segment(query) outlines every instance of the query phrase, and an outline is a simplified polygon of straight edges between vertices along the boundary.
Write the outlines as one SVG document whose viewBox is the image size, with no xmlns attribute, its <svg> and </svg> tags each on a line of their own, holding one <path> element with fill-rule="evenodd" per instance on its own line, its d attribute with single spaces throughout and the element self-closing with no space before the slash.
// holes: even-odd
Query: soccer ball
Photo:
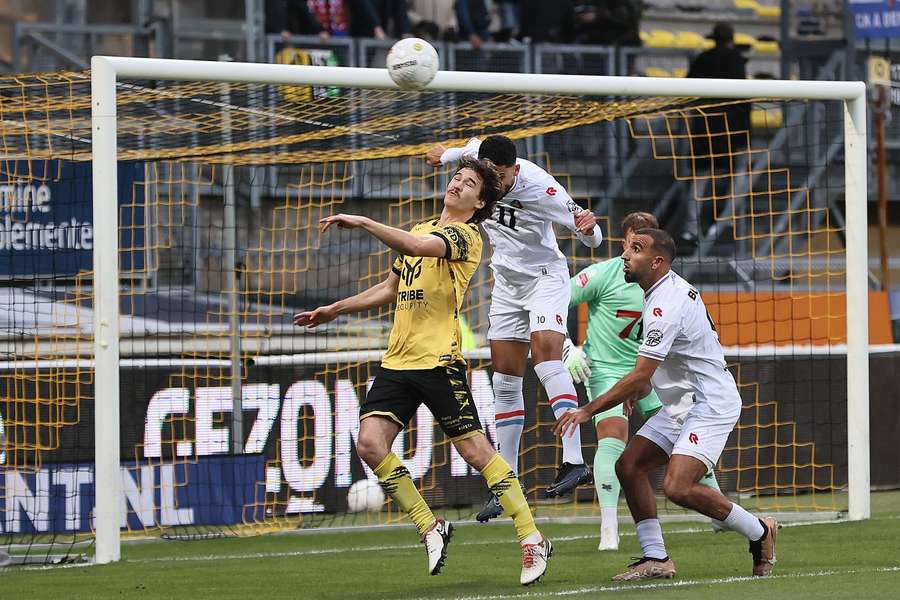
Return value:
<svg viewBox="0 0 900 600">
<path fill-rule="evenodd" d="M 377 482 L 369 479 L 363 479 L 352 484 L 348 491 L 347 499 L 348 511 L 352 513 L 367 511 L 372 512 L 379 512 L 385 500 L 385 496 L 383 490 Z"/>
<path fill-rule="evenodd" d="M 437 52 L 431 44 L 424 40 L 417 38 L 407 38 L 399 41 L 393 45 L 387 55 L 386 64 L 391 79 L 403 90 L 419 90 L 424 88 L 434 77 L 437 72 L 439 62 Z"/>
</svg>

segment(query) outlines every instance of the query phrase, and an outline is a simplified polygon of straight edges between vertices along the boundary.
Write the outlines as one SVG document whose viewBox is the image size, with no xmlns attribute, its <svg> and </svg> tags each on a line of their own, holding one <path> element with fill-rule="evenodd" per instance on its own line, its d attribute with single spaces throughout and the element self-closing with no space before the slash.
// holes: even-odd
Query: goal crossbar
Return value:
<svg viewBox="0 0 900 600">
<path fill-rule="evenodd" d="M 126 79 L 190 80 L 241 83 L 306 85 L 382 89 L 397 89 L 385 69 L 305 66 L 94 56 L 91 63 L 93 211 L 95 226 L 93 257 L 94 332 L 96 436 L 96 563 L 104 563 L 119 560 L 121 512 L 119 462 L 119 324 L 118 283 L 116 83 Z M 854 309 L 847 321 L 848 463 L 849 519 L 866 519 L 870 513 L 869 483 L 868 314 L 866 87 L 863 82 L 845 82 L 658 78 L 440 71 L 426 89 L 430 91 L 613 96 L 647 96 L 789 100 L 842 100 L 844 108 L 846 216 L 846 304 Z"/>
</svg>

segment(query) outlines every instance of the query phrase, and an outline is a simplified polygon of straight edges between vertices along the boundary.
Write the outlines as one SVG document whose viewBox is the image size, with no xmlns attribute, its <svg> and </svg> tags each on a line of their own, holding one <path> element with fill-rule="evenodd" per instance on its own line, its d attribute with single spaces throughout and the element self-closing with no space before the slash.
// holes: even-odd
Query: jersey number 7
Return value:
<svg viewBox="0 0 900 600">
<path fill-rule="evenodd" d="M 627 326 L 622 329 L 617 335 L 622 339 L 627 339 L 630 335 L 635 326 L 642 317 L 642 312 L 638 311 L 620 309 L 616 311 L 616 318 L 627 318 L 631 319 Z M 642 322 L 636 336 L 639 340 L 642 334 Z"/>
</svg>

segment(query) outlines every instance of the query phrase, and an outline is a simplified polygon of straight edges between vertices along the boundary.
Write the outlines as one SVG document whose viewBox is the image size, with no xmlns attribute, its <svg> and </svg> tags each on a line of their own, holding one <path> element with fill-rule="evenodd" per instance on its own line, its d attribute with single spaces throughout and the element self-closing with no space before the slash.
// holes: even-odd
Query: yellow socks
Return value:
<svg viewBox="0 0 900 600">
<path fill-rule="evenodd" d="M 495 454 L 481 472 L 491 490 L 498 498 L 505 513 L 513 519 L 519 541 L 522 542 L 525 538 L 538 533 L 532 514 L 522 491 L 519 481 L 509 465 L 499 454 Z"/>
<path fill-rule="evenodd" d="M 389 453 L 385 459 L 373 470 L 385 492 L 406 512 L 415 524 L 420 535 L 424 535 L 429 526 L 435 519 L 431 510 L 417 489 L 408 470 L 394 453 Z"/>
</svg>

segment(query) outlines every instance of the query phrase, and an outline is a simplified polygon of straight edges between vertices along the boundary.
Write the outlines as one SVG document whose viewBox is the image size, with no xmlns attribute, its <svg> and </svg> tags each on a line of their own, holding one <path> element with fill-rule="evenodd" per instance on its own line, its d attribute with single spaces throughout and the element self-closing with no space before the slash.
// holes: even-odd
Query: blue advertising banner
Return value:
<svg viewBox="0 0 900 600">
<path fill-rule="evenodd" d="M 38 277 L 74 277 L 78 272 L 91 270 L 94 233 L 92 202 L 92 180 L 91 163 L 51 160 L 13 160 L 0 162 L 0 279 L 32 279 Z M 139 162 L 120 162 L 118 168 L 120 248 L 131 249 L 120 253 L 120 269 L 124 272 L 144 269 L 144 186 L 135 184 L 144 181 L 144 164 Z"/>
<path fill-rule="evenodd" d="M 849 0 L 849 7 L 853 17 L 857 39 L 876 38 L 889 38 L 900 37 L 900 7 L 895 0 Z"/>
<path fill-rule="evenodd" d="M 123 499 L 127 510 L 122 526 L 132 530 L 158 526 L 234 524 L 252 520 L 254 499 L 264 494 L 257 489 L 264 478 L 265 457 L 261 455 L 237 456 L 207 456 L 168 464 L 138 463 L 122 463 L 121 468 Z M 94 464 L 51 464 L 36 470 L 0 469 L 0 490 L 4 491 L 5 502 L 0 508 L 0 534 L 56 532 L 84 532 L 92 529 L 91 517 L 95 502 Z"/>
</svg>

